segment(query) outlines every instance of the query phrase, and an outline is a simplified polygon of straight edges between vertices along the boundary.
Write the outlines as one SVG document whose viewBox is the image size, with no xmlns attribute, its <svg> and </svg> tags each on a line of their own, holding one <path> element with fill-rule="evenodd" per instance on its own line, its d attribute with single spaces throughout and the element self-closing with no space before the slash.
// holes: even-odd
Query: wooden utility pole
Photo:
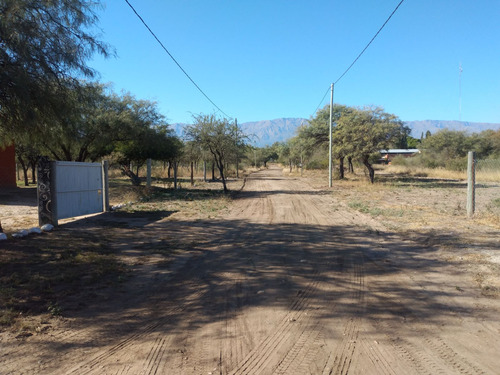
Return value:
<svg viewBox="0 0 500 375">
<path fill-rule="evenodd" d="M 329 127 L 329 187 L 332 187 L 332 170 L 333 166 L 332 155 L 332 130 L 333 110 L 333 99 L 334 85 L 332 82 L 331 87 L 330 110 Z"/>
</svg>

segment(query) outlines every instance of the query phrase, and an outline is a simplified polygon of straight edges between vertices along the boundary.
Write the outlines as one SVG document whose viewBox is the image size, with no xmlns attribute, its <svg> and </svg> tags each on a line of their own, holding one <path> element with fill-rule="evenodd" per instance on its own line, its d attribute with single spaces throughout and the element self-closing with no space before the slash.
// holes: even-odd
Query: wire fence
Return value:
<svg viewBox="0 0 500 375">
<path fill-rule="evenodd" d="M 476 160 L 476 181 L 491 182 L 496 182 L 500 183 L 500 159 L 486 159 L 482 160 Z"/>
<path fill-rule="evenodd" d="M 481 160 L 476 160 L 475 163 L 476 208 L 476 214 L 483 216 L 487 216 L 494 217 L 500 220 L 500 159 L 485 159 Z"/>
</svg>

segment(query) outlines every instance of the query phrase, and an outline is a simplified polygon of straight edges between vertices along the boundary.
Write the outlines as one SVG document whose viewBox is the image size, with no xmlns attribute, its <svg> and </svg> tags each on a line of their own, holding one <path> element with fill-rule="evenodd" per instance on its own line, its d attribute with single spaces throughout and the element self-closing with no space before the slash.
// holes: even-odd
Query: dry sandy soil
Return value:
<svg viewBox="0 0 500 375">
<path fill-rule="evenodd" d="M 497 269 L 494 262 L 478 265 L 463 259 L 471 254 L 470 246 L 437 246 L 436 238 L 407 227 L 396 229 L 350 207 L 345 201 L 350 191 L 331 191 L 297 177 L 285 177 L 280 168 L 275 167 L 251 175 L 225 214 L 210 220 L 169 216 L 155 221 L 112 215 L 61 226 L 59 232 L 84 231 L 101 235 L 111 241 L 122 260 L 133 268 L 133 276 L 118 287 L 102 291 L 79 307 L 65 309 L 64 317 L 41 323 L 37 333 L 24 338 L 7 330 L 0 334 L 0 373 L 5 374 L 495 374 L 500 373 L 500 301 L 497 293 L 487 294 L 476 279 L 478 267 L 487 267 L 490 276 Z M 159 252 L 168 238 L 190 243 L 190 247 L 173 255 L 169 261 L 151 251 L 156 246 Z M 482 232 L 491 254 L 498 253 L 498 229 L 487 227 Z M 147 247 L 150 255 L 138 262 L 138 252 Z"/>
</svg>

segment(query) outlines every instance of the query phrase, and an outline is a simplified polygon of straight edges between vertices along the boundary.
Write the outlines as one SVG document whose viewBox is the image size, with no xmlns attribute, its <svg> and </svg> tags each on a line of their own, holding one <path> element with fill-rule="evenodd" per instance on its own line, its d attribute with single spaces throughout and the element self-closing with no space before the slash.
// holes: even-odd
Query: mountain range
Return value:
<svg viewBox="0 0 500 375">
<path fill-rule="evenodd" d="M 279 118 L 279 119 L 248 122 L 239 124 L 244 134 L 250 137 L 249 143 L 259 147 L 263 147 L 278 142 L 286 141 L 296 135 L 297 128 L 302 124 L 307 124 L 307 119 L 299 118 Z M 500 123 L 486 123 L 458 121 L 424 120 L 422 121 L 406 121 L 404 124 L 410 127 L 412 137 L 419 138 L 428 131 L 433 134 L 440 130 L 444 129 L 464 131 L 471 133 L 475 133 L 489 129 L 496 130 L 500 129 Z M 170 125 L 178 136 L 183 137 L 186 124 L 180 123 Z"/>
</svg>

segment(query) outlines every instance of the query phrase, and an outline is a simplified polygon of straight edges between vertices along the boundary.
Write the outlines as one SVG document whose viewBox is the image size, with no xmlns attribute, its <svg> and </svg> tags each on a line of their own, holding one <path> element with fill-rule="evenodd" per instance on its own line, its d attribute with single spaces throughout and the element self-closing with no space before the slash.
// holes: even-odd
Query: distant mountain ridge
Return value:
<svg viewBox="0 0 500 375">
<path fill-rule="evenodd" d="M 296 135 L 296 131 L 301 124 L 307 123 L 307 119 L 297 118 L 281 118 L 279 119 L 258 121 L 242 123 L 238 124 L 244 134 L 249 137 L 248 143 L 261 147 L 273 144 L 273 143 L 286 141 Z M 184 135 L 184 129 L 187 124 L 181 123 L 175 123 L 170 125 L 171 127 L 178 136 L 182 138 Z"/>
<path fill-rule="evenodd" d="M 278 142 L 283 142 L 295 136 L 298 128 L 301 124 L 307 124 L 307 119 L 301 118 L 280 118 L 278 119 L 248 122 L 239 124 L 244 133 L 249 137 L 249 143 L 259 147 L 263 147 Z M 424 120 L 422 121 L 406 121 L 404 124 L 410 127 L 412 137 L 419 138 L 428 131 L 433 134 L 440 130 L 445 129 L 465 131 L 472 133 L 490 129 L 495 130 L 500 129 L 500 123 L 486 123 L 459 121 Z M 171 124 L 172 128 L 178 136 L 184 137 L 184 129 L 187 124 L 179 123 Z"/>
<path fill-rule="evenodd" d="M 500 123 L 481 123 L 477 122 L 455 121 L 429 120 L 424 120 L 422 121 L 407 121 L 404 123 L 412 129 L 411 134 L 414 138 L 419 138 L 429 130 L 432 134 L 444 129 L 463 131 L 471 133 L 476 133 L 490 129 L 495 130 L 500 129 Z"/>
</svg>

